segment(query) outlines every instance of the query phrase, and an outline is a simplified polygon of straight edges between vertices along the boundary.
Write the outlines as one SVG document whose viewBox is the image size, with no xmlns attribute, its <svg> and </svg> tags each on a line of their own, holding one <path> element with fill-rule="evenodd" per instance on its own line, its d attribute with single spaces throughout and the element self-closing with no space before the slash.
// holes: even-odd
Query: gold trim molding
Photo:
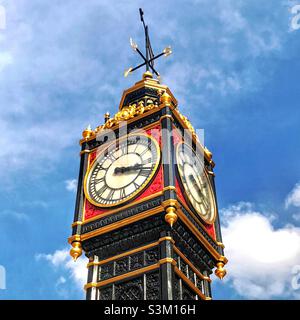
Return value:
<svg viewBox="0 0 300 320">
<path fill-rule="evenodd" d="M 82 225 L 82 221 L 77 221 L 73 222 L 71 226 L 72 226 L 72 228 L 79 225 Z"/>
<path fill-rule="evenodd" d="M 101 287 L 111 283 L 119 281 L 148 272 L 157 269 L 163 264 L 167 263 L 171 263 L 172 265 L 176 265 L 176 261 L 174 259 L 170 258 L 164 258 L 166 259 L 162 259 L 157 263 L 152 265 L 136 270 L 117 276 L 111 278 L 106 280 L 100 281 L 96 283 L 95 282 L 87 283 L 84 287 L 85 291 L 86 290 L 93 287 Z"/>
<path fill-rule="evenodd" d="M 81 235 L 81 240 L 83 241 L 90 238 L 97 236 L 122 227 L 134 222 L 141 220 L 145 218 L 156 214 L 162 211 L 162 208 L 159 206 L 157 207 L 147 211 L 145 211 L 132 217 L 125 219 L 109 225 L 90 232 Z"/>
</svg>

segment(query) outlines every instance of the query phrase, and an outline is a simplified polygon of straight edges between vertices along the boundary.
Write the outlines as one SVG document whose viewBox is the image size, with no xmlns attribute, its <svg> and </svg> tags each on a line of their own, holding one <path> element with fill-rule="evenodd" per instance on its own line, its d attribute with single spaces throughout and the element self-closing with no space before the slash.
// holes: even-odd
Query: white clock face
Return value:
<svg viewBox="0 0 300 320">
<path fill-rule="evenodd" d="M 216 213 L 216 209 L 213 190 L 207 173 L 202 161 L 196 155 L 192 148 L 186 144 L 182 143 L 177 146 L 176 156 L 178 171 L 187 197 L 189 201 L 193 207 L 200 216 L 205 222 L 210 224 L 214 221 Z"/>
<path fill-rule="evenodd" d="M 150 136 L 135 134 L 120 139 L 113 145 L 109 146 L 100 153 L 92 165 L 86 176 L 84 186 L 86 195 L 89 201 L 98 206 L 103 207 L 110 207 L 118 205 L 131 199 L 139 193 L 148 183 L 151 180 L 157 169 L 160 161 L 160 150 L 157 142 Z"/>
</svg>

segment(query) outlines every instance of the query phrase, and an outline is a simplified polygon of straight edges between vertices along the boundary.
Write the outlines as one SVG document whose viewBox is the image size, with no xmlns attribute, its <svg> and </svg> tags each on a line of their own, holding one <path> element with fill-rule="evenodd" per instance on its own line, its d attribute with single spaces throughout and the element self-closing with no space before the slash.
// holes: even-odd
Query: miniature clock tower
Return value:
<svg viewBox="0 0 300 320">
<path fill-rule="evenodd" d="M 158 74 L 154 67 L 154 60 L 163 55 L 168 56 L 172 50 L 168 47 L 161 54 L 154 56 L 151 47 L 147 28 L 143 19 L 143 13 L 140 9 L 141 19 L 145 27 L 146 49 L 145 57 L 131 39 L 132 48 L 142 57 L 144 62 L 135 68 L 127 70 L 126 75 L 142 66 L 146 65 L 146 71 L 141 80 L 123 93 L 117 113 L 111 117 L 106 113 L 104 123 L 93 130 L 88 128 L 82 132 L 79 176 L 72 235 L 68 241 L 72 245 L 71 254 L 75 260 L 84 252 L 89 259 L 87 284 L 85 286 L 86 298 L 90 300 L 211 300 L 210 276 L 214 269 L 217 276 L 222 279 L 226 273 L 224 266 L 227 261 L 224 255 L 217 204 L 213 170 L 214 166 L 211 152 L 201 144 L 190 122 L 180 113 L 178 103 L 169 88 L 153 77 Z"/>
</svg>

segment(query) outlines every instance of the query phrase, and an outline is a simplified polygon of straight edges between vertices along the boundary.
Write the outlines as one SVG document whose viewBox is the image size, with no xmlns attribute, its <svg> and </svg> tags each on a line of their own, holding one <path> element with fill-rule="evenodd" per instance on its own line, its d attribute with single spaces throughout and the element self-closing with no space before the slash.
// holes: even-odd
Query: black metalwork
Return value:
<svg viewBox="0 0 300 320">
<path fill-rule="evenodd" d="M 125 77 L 130 73 L 144 66 L 146 67 L 146 71 L 149 71 L 151 69 L 154 74 L 158 77 L 160 76 L 159 74 L 154 67 L 154 61 L 163 55 L 166 56 L 171 55 L 172 51 L 170 47 L 166 47 L 160 54 L 154 55 L 151 44 L 150 40 L 149 33 L 148 25 L 145 24 L 144 17 L 144 13 L 142 9 L 141 8 L 139 9 L 140 17 L 141 21 L 143 24 L 145 35 L 145 48 L 146 54 L 144 55 L 139 49 L 137 44 L 130 38 L 130 42 L 131 46 L 133 49 L 135 51 L 140 55 L 144 62 L 133 68 L 129 68 L 129 69 L 125 71 Z"/>
</svg>

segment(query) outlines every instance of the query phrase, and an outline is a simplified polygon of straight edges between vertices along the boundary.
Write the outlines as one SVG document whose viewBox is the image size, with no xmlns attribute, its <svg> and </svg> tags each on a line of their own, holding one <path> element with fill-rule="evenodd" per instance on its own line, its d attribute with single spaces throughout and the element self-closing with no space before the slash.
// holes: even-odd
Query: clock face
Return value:
<svg viewBox="0 0 300 320">
<path fill-rule="evenodd" d="M 129 135 L 116 141 L 116 142 L 100 152 L 87 173 L 85 179 L 84 188 L 86 196 L 90 202 L 100 207 L 110 207 L 119 205 L 131 199 L 143 190 L 153 177 L 158 167 L 160 160 L 160 150 L 157 141 L 146 135 L 133 134 L 135 135 Z"/>
<path fill-rule="evenodd" d="M 193 207 L 199 215 L 205 222 L 210 224 L 214 222 L 215 217 L 216 213 L 216 208 L 213 190 L 207 173 L 202 161 L 199 158 L 192 149 L 191 147 L 184 143 L 180 143 L 177 148 L 176 156 L 178 171 L 187 197 L 189 201 Z"/>
</svg>

